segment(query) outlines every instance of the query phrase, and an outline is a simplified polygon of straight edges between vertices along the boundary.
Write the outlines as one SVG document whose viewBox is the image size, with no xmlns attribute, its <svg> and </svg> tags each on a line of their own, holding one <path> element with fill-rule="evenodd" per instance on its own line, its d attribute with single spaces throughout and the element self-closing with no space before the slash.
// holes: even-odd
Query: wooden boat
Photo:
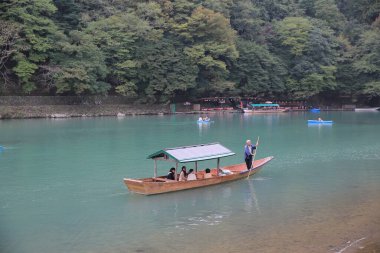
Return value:
<svg viewBox="0 0 380 253">
<path fill-rule="evenodd" d="M 150 195 L 185 190 L 203 187 L 220 184 L 245 178 L 256 173 L 267 163 L 273 159 L 273 156 L 268 157 L 254 161 L 252 168 L 253 169 L 247 170 L 245 163 L 238 164 L 220 167 L 220 158 L 236 154 L 218 143 L 212 143 L 193 146 L 188 146 L 161 150 L 147 157 L 154 160 L 154 176 L 149 178 L 142 178 L 138 179 L 124 178 L 124 182 L 130 191 L 140 194 L 146 195 Z M 179 181 L 166 179 L 166 176 L 157 176 L 157 160 L 164 160 L 174 162 L 175 164 L 176 172 L 179 163 L 185 163 L 194 162 L 197 180 L 191 181 Z M 205 178 L 205 171 L 197 171 L 198 161 L 217 159 L 217 167 L 211 170 L 211 178 Z M 177 179 L 179 175 L 176 173 Z"/>
<path fill-rule="evenodd" d="M 269 104 L 252 104 L 251 103 L 250 108 L 244 108 L 242 109 L 244 113 L 277 113 L 286 112 L 290 110 L 287 108 L 282 108 L 277 104 L 267 103 Z"/>
</svg>

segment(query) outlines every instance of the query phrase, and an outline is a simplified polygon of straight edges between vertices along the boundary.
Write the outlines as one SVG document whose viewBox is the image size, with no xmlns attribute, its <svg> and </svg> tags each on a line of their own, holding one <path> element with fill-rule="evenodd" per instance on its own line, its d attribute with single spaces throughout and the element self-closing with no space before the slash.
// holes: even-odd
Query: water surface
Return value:
<svg viewBox="0 0 380 253">
<path fill-rule="evenodd" d="M 227 252 L 316 252 L 339 252 L 347 241 L 370 237 L 380 226 L 379 202 L 380 196 L 380 113 L 333 112 L 320 114 L 300 113 L 287 113 L 274 115 L 212 114 L 213 123 L 201 126 L 196 123 L 198 115 L 144 116 L 117 118 L 15 120 L 0 121 L 0 144 L 6 148 L 0 155 L 0 253 L 119 252 Z M 247 137 L 255 141 L 259 134 L 260 140 L 257 158 L 274 155 L 275 159 L 258 174 L 249 179 L 206 188 L 147 197 L 129 193 L 122 182 L 123 177 L 148 177 L 153 175 L 153 162 L 146 159 L 148 155 L 162 148 L 219 141 L 238 154 L 221 160 L 225 165 L 243 162 L 242 148 Z M 307 126 L 306 120 L 320 117 L 336 122 L 331 126 Z M 159 162 L 159 174 L 166 174 L 172 164 Z M 215 162 L 202 162 L 200 168 L 215 166 Z"/>
</svg>

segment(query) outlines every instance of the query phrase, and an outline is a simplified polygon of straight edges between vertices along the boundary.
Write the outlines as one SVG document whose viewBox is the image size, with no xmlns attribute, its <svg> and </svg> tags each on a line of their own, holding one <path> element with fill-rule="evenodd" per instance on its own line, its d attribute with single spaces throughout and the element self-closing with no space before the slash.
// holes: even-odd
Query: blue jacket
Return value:
<svg viewBox="0 0 380 253">
<path fill-rule="evenodd" d="M 245 145 L 245 153 L 244 151 L 245 155 L 245 159 L 248 159 L 252 157 L 252 154 L 251 154 L 249 149 L 247 145 Z M 256 146 L 252 145 L 252 151 L 256 149 Z"/>
</svg>

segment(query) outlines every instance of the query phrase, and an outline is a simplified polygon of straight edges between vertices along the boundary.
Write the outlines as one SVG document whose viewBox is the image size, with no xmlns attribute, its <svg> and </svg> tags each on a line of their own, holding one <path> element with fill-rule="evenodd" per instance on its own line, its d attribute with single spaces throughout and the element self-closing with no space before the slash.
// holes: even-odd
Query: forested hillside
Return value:
<svg viewBox="0 0 380 253">
<path fill-rule="evenodd" d="M 158 0 L 154 1 L 122 0 L 1 0 L 0 5 L 0 94 L 41 94 L 60 95 L 119 94 L 129 96 L 138 96 L 142 102 L 166 102 L 181 98 L 192 98 L 215 95 L 246 95 L 269 98 L 305 99 L 315 96 L 378 98 L 380 94 L 380 0 L 374 0 Z"/>
</svg>

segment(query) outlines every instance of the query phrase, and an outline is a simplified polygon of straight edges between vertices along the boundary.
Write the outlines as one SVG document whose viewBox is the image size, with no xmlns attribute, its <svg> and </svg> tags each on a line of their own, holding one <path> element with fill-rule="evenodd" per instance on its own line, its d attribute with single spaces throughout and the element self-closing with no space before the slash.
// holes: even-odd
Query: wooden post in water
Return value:
<svg viewBox="0 0 380 253">
<path fill-rule="evenodd" d="M 155 179 L 157 176 L 157 162 L 155 158 L 154 160 L 154 175 Z"/>
</svg>

